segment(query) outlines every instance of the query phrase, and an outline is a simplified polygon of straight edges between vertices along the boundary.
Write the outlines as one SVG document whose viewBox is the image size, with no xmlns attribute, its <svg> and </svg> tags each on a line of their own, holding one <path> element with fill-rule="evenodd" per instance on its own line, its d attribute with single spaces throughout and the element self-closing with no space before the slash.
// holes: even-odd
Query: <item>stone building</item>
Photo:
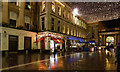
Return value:
<svg viewBox="0 0 120 72">
<path fill-rule="evenodd" d="M 74 46 L 75 45 L 82 45 L 77 43 L 80 41 L 85 41 L 86 35 L 87 23 L 78 16 L 74 15 L 74 14 L 72 10 L 66 3 L 62 2 L 55 1 L 53 2 L 2 2 L 2 26 L 1 39 L 2 51 L 11 51 L 13 52 L 27 50 L 33 50 L 50 51 L 55 49 L 59 49 L 59 51 L 67 50 L 69 47 L 73 47 L 72 46 L 68 46 L 67 42 Z"/>
<path fill-rule="evenodd" d="M 105 46 L 103 47 L 108 46 L 111 44 L 115 45 L 113 46 L 116 47 L 116 46 L 120 41 L 120 19 L 118 18 L 119 19 L 107 20 L 109 21 L 104 21 L 93 23 L 89 23 L 88 26 L 88 34 L 89 32 L 88 36 L 89 35 L 88 39 L 92 41 L 95 41 L 97 45 L 101 46 Z"/>
</svg>

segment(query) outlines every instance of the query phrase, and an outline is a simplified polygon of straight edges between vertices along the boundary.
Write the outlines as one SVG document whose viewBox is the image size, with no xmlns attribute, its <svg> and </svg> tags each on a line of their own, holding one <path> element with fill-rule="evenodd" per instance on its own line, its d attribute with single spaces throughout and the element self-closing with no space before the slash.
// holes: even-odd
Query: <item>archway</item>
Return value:
<svg viewBox="0 0 120 72">
<path fill-rule="evenodd" d="M 106 39 L 106 46 L 108 46 L 112 43 L 113 45 L 115 40 L 113 36 L 108 36 Z"/>
</svg>

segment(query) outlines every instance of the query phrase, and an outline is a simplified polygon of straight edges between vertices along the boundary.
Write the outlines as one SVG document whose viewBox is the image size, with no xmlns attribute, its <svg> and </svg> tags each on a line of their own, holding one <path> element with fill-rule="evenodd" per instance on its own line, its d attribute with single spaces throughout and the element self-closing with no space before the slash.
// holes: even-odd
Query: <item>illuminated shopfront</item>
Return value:
<svg viewBox="0 0 120 72">
<path fill-rule="evenodd" d="M 52 52 L 56 52 L 55 51 L 57 52 L 58 51 L 63 51 L 65 49 L 65 45 L 64 42 L 65 44 L 64 40 L 64 36 L 61 34 L 50 32 L 40 32 L 39 34 L 38 32 L 37 39 L 34 43 L 38 43 L 38 48 L 42 50 L 42 51 L 45 50 Z"/>
<path fill-rule="evenodd" d="M 109 43 L 114 43 L 114 37 L 110 36 L 109 35 L 106 39 L 106 46 L 109 46 L 111 44 Z"/>
</svg>

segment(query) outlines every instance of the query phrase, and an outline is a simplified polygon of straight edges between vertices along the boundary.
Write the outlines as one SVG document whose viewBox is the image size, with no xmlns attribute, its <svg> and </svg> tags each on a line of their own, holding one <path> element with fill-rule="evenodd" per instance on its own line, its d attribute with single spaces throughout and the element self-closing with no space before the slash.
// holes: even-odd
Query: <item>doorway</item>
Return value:
<svg viewBox="0 0 120 72">
<path fill-rule="evenodd" d="M 24 50 L 31 50 L 31 37 L 24 37 Z"/>
<path fill-rule="evenodd" d="M 18 48 L 18 36 L 9 35 L 9 51 L 12 52 L 17 52 Z"/>
<path fill-rule="evenodd" d="M 112 43 L 114 46 L 114 42 L 115 40 L 113 36 L 108 36 L 106 39 L 106 46 L 108 46 Z"/>
</svg>

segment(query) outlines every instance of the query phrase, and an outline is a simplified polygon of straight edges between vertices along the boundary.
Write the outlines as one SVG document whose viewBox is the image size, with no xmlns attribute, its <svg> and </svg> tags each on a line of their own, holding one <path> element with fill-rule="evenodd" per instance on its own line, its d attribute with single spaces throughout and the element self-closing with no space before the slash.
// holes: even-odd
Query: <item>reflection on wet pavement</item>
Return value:
<svg viewBox="0 0 120 72">
<path fill-rule="evenodd" d="M 3 57 L 3 69 L 7 67 L 8 67 L 21 64 L 25 64 L 30 62 L 34 62 L 36 63 L 32 63 L 25 65 L 12 68 L 9 70 L 116 70 L 115 59 L 115 54 L 109 55 L 107 55 L 106 51 L 98 51 L 96 52 L 86 52 L 70 53 L 65 53 L 67 52 L 63 53 L 51 54 L 52 55 L 46 54 L 41 54 L 37 53 L 26 55 L 11 55 L 11 57 L 7 56 L 9 57 Z"/>
</svg>

